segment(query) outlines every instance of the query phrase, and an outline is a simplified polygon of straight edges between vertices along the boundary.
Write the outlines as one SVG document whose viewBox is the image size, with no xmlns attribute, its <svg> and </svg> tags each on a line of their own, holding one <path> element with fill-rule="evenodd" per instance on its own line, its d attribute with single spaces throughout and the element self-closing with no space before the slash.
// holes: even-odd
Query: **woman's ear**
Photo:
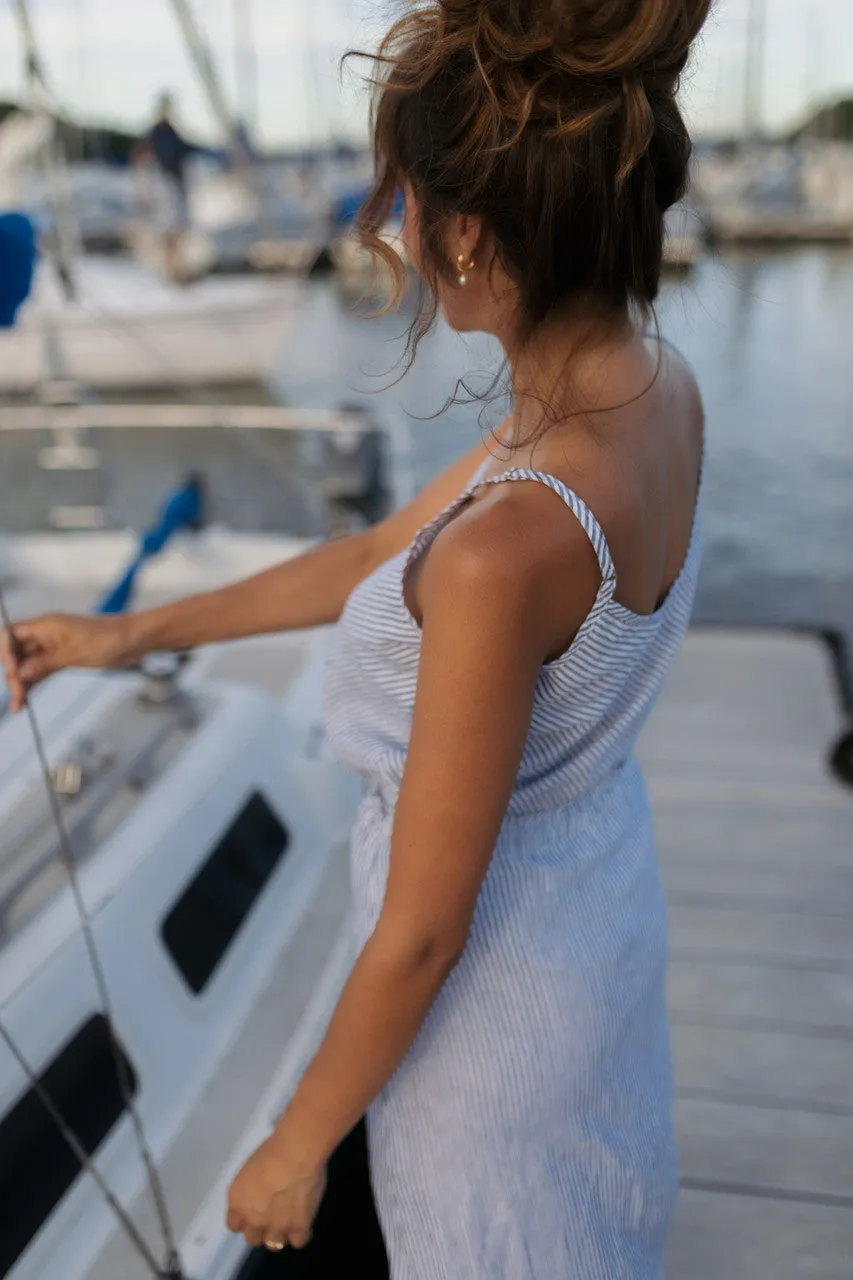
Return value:
<svg viewBox="0 0 853 1280">
<path fill-rule="evenodd" d="M 459 236 L 460 252 L 469 260 L 475 257 L 482 248 L 482 244 L 484 229 L 482 220 L 479 216 L 459 215 Z"/>
<path fill-rule="evenodd" d="M 478 257 L 483 249 L 484 229 L 482 220 L 479 216 L 459 214 L 449 218 L 445 231 L 444 241 L 450 265 L 456 277 L 466 276 L 478 266 Z"/>
</svg>

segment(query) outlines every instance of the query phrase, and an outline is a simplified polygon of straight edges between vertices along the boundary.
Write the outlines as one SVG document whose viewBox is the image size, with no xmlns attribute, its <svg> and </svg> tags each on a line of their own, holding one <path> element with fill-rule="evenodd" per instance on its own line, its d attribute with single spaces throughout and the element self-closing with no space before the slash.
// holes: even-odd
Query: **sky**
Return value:
<svg viewBox="0 0 853 1280">
<path fill-rule="evenodd" d="M 345 47 L 371 47 L 399 2 L 392 0 L 190 0 L 212 49 L 230 103 L 242 103 L 256 120 L 256 134 L 265 145 L 302 145 L 338 136 L 365 136 L 365 97 L 354 71 L 340 78 L 337 65 Z M 70 115 L 141 129 L 148 120 L 156 93 L 167 87 L 176 95 L 178 117 L 184 128 L 204 141 L 220 141 L 219 128 L 192 71 L 170 0 L 28 0 L 42 56 L 57 98 Z M 760 110 L 764 127 L 774 131 L 796 123 L 810 109 L 846 91 L 853 95 L 853 0 L 763 0 L 768 14 Z M 719 137 L 741 130 L 745 118 L 744 89 L 749 7 L 761 0 L 718 0 L 683 87 L 685 107 L 696 134 Z M 11 0 L 0 0 L 0 98 L 21 96 L 21 49 Z M 235 50 L 235 13 L 251 14 L 257 53 L 257 111 L 252 96 L 240 91 Z"/>
</svg>

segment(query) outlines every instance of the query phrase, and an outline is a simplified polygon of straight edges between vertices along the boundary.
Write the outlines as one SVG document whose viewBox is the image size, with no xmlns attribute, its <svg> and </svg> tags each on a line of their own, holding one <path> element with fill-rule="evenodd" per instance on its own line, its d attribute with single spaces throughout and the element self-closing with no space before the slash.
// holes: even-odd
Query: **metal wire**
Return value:
<svg viewBox="0 0 853 1280">
<path fill-rule="evenodd" d="M 140 1157 L 146 1172 L 149 1187 L 169 1260 L 167 1265 L 174 1268 L 178 1258 L 175 1236 L 161 1180 L 145 1134 L 141 1118 L 133 1097 L 133 1091 L 126 1061 L 116 1035 L 111 1001 L 105 974 L 95 941 L 90 917 L 83 897 L 76 866 L 60 802 L 54 784 L 41 730 L 30 699 L 26 697 L 25 706 L 58 840 L 59 856 L 68 878 L 101 1005 L 107 1024 L 118 1084 L 123 1104 L 131 1120 Z M 13 655 L 17 657 L 20 652 L 9 615 L 2 586 L 0 586 L 0 621 L 7 634 Z"/>
<path fill-rule="evenodd" d="M 123 1229 L 155 1277 L 162 1275 L 160 1266 L 143 1237 L 124 1208 L 114 1195 L 92 1160 L 77 1134 L 64 1118 L 4 1024 L 0 1020 L 0 1036 L 20 1067 L 32 1091 L 38 1098 L 56 1125 L 62 1137 L 70 1148 L 86 1173 L 92 1178 Z"/>
</svg>

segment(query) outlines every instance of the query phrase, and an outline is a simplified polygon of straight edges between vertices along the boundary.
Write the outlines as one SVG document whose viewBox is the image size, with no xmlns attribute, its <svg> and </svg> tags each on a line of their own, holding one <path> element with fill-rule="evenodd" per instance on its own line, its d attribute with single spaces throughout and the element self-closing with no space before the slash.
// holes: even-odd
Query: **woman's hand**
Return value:
<svg viewBox="0 0 853 1280">
<path fill-rule="evenodd" d="M 274 1250 L 288 1246 L 299 1249 L 306 1246 L 311 1238 L 313 1224 L 326 1189 L 326 1167 L 308 1168 L 295 1158 L 289 1144 L 276 1134 L 259 1147 L 232 1183 L 229 1194 L 227 1224 L 229 1230 L 242 1235 L 253 1248 L 263 1245 Z"/>
<path fill-rule="evenodd" d="M 97 617 L 51 614 L 29 621 L 13 623 L 11 638 L 7 630 L 0 637 L 0 654 L 14 712 L 21 709 L 30 690 L 47 677 L 68 667 L 103 668 L 130 666 L 140 655 L 133 651 L 131 617 Z"/>
</svg>

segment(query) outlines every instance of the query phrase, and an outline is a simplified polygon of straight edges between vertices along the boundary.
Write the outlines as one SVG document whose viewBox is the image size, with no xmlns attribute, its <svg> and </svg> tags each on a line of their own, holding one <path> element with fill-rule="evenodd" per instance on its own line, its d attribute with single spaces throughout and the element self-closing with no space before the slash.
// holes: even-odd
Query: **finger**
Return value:
<svg viewBox="0 0 853 1280">
<path fill-rule="evenodd" d="M 19 648 L 8 631 L 4 630 L 0 639 L 0 658 L 7 681 L 17 673 L 19 664 Z"/>
<path fill-rule="evenodd" d="M 15 622 L 11 627 L 3 630 L 0 645 L 4 659 L 19 663 L 26 655 L 37 651 L 41 647 L 39 632 L 26 623 Z"/>
<path fill-rule="evenodd" d="M 15 670 L 11 671 L 7 669 L 4 673 L 7 688 L 9 692 L 11 708 L 13 712 L 19 712 L 25 704 L 28 687 Z"/>
<path fill-rule="evenodd" d="M 304 1249 L 311 1242 L 313 1235 L 311 1228 L 307 1227 L 297 1227 L 293 1226 L 288 1233 L 288 1242 L 294 1249 L 299 1250 Z"/>
<path fill-rule="evenodd" d="M 10 661 L 15 662 L 20 642 L 14 631 L 8 628 L 4 628 L 0 634 L 0 651 L 2 654 L 4 665 Z"/>
<path fill-rule="evenodd" d="M 6 681 L 11 700 L 11 708 L 14 714 L 21 711 L 26 704 L 30 689 L 39 681 L 24 678 L 19 671 L 11 675 L 6 674 Z"/>
<path fill-rule="evenodd" d="M 21 637 L 17 628 L 12 630 L 6 629 L 0 638 L 0 656 L 7 684 L 17 702 L 21 703 L 26 694 L 27 688 L 42 679 L 48 672 L 44 655 L 39 652 L 39 647 L 34 641 Z"/>
<path fill-rule="evenodd" d="M 269 1230 L 265 1234 L 263 1244 L 265 1249 L 269 1252 L 275 1253 L 282 1252 L 286 1247 L 288 1243 L 288 1239 L 286 1234 L 279 1231 Z"/>
<path fill-rule="evenodd" d="M 314 1203 L 294 1203 L 290 1196 L 279 1194 L 274 1198 L 270 1208 L 270 1219 L 267 1233 L 268 1237 L 277 1240 L 286 1240 L 289 1245 L 296 1249 L 303 1249 L 311 1240 L 316 1207 Z"/>
<path fill-rule="evenodd" d="M 12 711 L 18 711 L 23 704 L 25 693 L 25 689 L 16 672 L 6 669 L 4 672 L 6 684 L 10 696 Z"/>
<path fill-rule="evenodd" d="M 22 657 L 18 664 L 17 673 L 20 679 L 24 684 L 31 685 L 36 684 L 50 674 L 50 665 L 42 656 Z"/>
<path fill-rule="evenodd" d="M 262 1246 L 266 1237 L 265 1231 L 258 1228 L 251 1227 L 247 1225 L 243 1232 L 244 1238 L 251 1247 L 258 1248 Z"/>
<path fill-rule="evenodd" d="M 236 1210 L 229 1207 L 226 1218 L 226 1226 L 229 1231 L 235 1234 L 242 1234 L 246 1225 L 244 1217 Z"/>
</svg>

